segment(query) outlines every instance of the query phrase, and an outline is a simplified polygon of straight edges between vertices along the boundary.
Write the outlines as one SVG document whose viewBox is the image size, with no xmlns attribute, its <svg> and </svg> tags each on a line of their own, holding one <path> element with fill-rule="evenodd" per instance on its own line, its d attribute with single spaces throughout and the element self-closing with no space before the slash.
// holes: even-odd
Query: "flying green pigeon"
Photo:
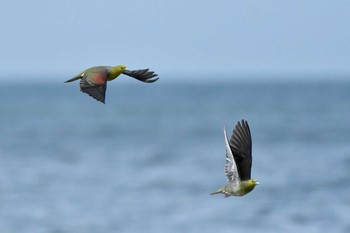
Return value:
<svg viewBox="0 0 350 233">
<path fill-rule="evenodd" d="M 81 79 L 80 84 L 80 90 L 85 93 L 89 95 L 98 101 L 105 103 L 105 94 L 107 85 L 107 81 L 111 81 L 118 77 L 120 74 L 124 74 L 128 76 L 132 77 L 140 81 L 148 83 L 153 83 L 159 79 L 156 74 L 148 69 L 132 70 L 131 71 L 127 70 L 125 65 L 119 65 L 114 67 L 110 66 L 97 66 L 89 68 L 70 79 L 64 83 L 75 81 Z"/>
<path fill-rule="evenodd" d="M 226 177 L 227 175 L 228 180 L 227 184 L 223 187 L 210 194 L 212 195 L 222 193 L 225 197 L 232 196 L 242 196 L 248 193 L 253 190 L 256 185 L 259 184 L 256 179 L 251 179 L 252 153 L 252 143 L 250 130 L 247 121 L 243 120 L 240 122 L 238 122 L 229 141 L 227 137 L 226 128 L 224 128 L 224 134 L 226 149 L 226 162 L 224 170 Z"/>
</svg>

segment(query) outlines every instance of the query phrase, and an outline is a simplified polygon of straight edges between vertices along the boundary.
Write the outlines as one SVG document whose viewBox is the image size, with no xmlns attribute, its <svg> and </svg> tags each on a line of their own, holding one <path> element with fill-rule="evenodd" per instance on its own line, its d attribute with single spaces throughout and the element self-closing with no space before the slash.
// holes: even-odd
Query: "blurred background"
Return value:
<svg viewBox="0 0 350 233">
<path fill-rule="evenodd" d="M 350 2 L 343 0 L 338 1 L 316 0 L 305 1 L 297 0 L 292 2 L 284 1 L 231 1 L 227 0 L 216 2 L 209 1 L 131 0 L 127 2 L 107 0 L 97 1 L 76 1 L 62 0 L 58 2 L 41 0 L 31 1 L 7 1 L 1 4 L 0 24 L 2 32 L 0 38 L 1 54 L 0 59 L 2 79 L 32 79 L 28 75 L 33 74 L 37 79 L 59 81 L 88 67 L 98 65 L 109 65 L 126 64 L 131 70 L 149 66 L 163 76 L 163 81 L 191 79 L 195 76 L 208 79 L 234 79 L 238 76 L 275 76 L 279 79 L 292 78 L 298 75 L 312 80 L 332 76 L 347 76 L 350 71 L 348 60 L 350 53 L 348 43 L 350 39 L 349 20 Z"/>
<path fill-rule="evenodd" d="M 243 232 L 350 232 L 350 196 L 350 123 L 349 40 L 350 3 L 346 1 L 227 1 L 213 2 L 152 0 L 148 1 L 34 1 L 7 1 L 1 4 L 0 24 L 2 32 L 0 38 L 0 107 L 0 233 L 73 232 L 81 233 L 108 232 Z M 223 127 L 231 131 L 238 120 L 243 118 L 249 121 L 253 139 L 253 175 L 261 184 L 246 196 L 225 198 L 208 194 L 225 184 L 224 168 L 225 154 Z M 62 83 L 86 68 L 97 65 L 113 65 L 126 64 L 129 69 L 150 68 L 158 73 L 161 78 L 154 84 L 145 84 L 124 76 L 108 84 L 105 106 L 80 91 L 78 83 L 66 84 Z"/>
</svg>

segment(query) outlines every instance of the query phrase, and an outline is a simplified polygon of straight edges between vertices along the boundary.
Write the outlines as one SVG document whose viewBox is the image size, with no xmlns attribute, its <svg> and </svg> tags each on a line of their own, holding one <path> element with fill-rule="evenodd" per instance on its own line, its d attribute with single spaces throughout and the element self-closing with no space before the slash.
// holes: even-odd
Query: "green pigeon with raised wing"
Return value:
<svg viewBox="0 0 350 233">
<path fill-rule="evenodd" d="M 229 141 L 227 137 L 226 128 L 224 128 L 224 135 L 226 150 L 226 161 L 224 169 L 225 174 L 227 177 L 227 184 L 223 187 L 210 194 L 212 195 L 222 193 L 224 197 L 233 196 L 241 196 L 245 195 L 253 190 L 259 183 L 256 179 L 251 179 L 252 155 L 252 142 L 250 129 L 247 121 L 243 120 L 237 123 Z"/>
<path fill-rule="evenodd" d="M 87 69 L 70 79 L 64 83 L 80 80 L 80 90 L 85 93 L 92 97 L 98 101 L 105 103 L 105 96 L 107 85 L 107 81 L 111 81 L 115 79 L 122 74 L 129 76 L 143 82 L 148 83 L 152 83 L 158 80 L 158 75 L 148 69 L 131 70 L 127 70 L 125 65 L 120 65 L 116 66 L 98 66 L 92 67 Z"/>
</svg>

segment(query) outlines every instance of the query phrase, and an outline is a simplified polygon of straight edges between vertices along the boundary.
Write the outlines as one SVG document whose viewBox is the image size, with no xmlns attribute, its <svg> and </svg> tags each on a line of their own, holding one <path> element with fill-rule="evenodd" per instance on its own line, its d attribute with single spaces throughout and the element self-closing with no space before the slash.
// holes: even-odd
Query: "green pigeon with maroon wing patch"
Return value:
<svg viewBox="0 0 350 233">
<path fill-rule="evenodd" d="M 80 90 L 100 102 L 105 103 L 105 95 L 107 86 L 107 82 L 115 79 L 122 74 L 132 77 L 140 81 L 147 83 L 152 83 L 158 80 L 158 75 L 148 69 L 131 70 L 127 70 L 125 65 L 120 65 L 116 66 L 98 66 L 92 67 L 87 69 L 70 79 L 64 82 L 72 82 L 80 79 Z"/>
</svg>

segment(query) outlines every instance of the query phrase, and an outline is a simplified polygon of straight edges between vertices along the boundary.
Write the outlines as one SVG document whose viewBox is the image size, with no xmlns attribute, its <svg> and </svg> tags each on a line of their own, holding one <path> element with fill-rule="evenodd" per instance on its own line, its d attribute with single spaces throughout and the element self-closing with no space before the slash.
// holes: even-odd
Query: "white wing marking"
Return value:
<svg viewBox="0 0 350 233">
<path fill-rule="evenodd" d="M 226 175 L 228 179 L 228 182 L 233 183 L 234 186 L 239 185 L 239 181 L 240 179 L 237 170 L 236 164 L 230 147 L 229 144 L 226 131 L 226 128 L 224 128 L 224 134 L 226 150 L 226 161 L 224 170 Z"/>
</svg>

